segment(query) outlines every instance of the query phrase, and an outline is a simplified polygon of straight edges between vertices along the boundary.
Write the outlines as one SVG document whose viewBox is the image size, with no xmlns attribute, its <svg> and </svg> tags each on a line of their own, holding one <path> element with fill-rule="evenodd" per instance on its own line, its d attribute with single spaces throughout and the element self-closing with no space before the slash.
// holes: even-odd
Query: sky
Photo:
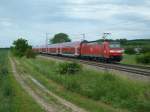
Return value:
<svg viewBox="0 0 150 112">
<path fill-rule="evenodd" d="M 49 38 L 52 38 L 54 34 L 61 32 L 67 33 L 73 41 L 81 40 L 82 36 L 81 34 L 85 33 L 85 40 L 92 40 L 101 39 L 103 33 L 108 32 L 112 34 L 110 38 L 116 39 L 119 38 L 135 39 L 144 38 L 150 38 L 150 0 L 0 0 L 0 47 L 8 47 L 12 45 L 13 41 L 20 37 L 24 38 L 28 40 L 30 44 L 34 45 L 41 45 L 45 43 L 46 33 L 47 32 Z"/>
</svg>

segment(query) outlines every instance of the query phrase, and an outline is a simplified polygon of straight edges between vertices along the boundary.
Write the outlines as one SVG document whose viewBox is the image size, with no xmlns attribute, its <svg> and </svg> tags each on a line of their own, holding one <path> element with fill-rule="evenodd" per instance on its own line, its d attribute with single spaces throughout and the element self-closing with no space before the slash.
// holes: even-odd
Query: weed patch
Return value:
<svg viewBox="0 0 150 112">
<path fill-rule="evenodd" d="M 76 73 L 76 75 L 62 75 L 58 72 L 57 71 L 58 66 L 59 68 L 59 64 L 55 63 L 52 64 L 51 61 L 47 61 L 39 59 L 33 60 L 29 59 L 31 60 L 24 59 L 21 63 L 25 63 L 27 68 L 29 69 L 29 65 L 34 70 L 39 72 L 47 78 L 52 80 L 64 87 L 65 89 L 76 93 L 93 100 L 96 101 L 100 101 L 117 108 L 127 109 L 134 112 L 141 112 L 141 110 L 145 112 L 149 112 L 150 110 L 150 104 L 149 106 L 150 101 L 149 96 L 150 98 L 149 90 L 150 92 L 150 88 L 149 84 L 145 83 L 143 84 L 139 82 L 136 82 L 132 80 L 126 79 L 110 73 L 104 73 L 93 70 L 84 69 Z"/>
<path fill-rule="evenodd" d="M 75 62 L 61 62 L 63 63 L 59 63 L 57 67 L 58 68 L 57 72 L 58 70 L 58 73 L 63 74 L 74 74 L 82 70 L 82 67 L 79 63 Z"/>
</svg>

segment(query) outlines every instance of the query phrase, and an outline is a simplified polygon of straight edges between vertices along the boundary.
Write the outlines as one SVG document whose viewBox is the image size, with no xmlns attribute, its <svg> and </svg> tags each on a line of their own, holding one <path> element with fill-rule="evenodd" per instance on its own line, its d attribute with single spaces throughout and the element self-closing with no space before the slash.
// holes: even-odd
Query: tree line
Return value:
<svg viewBox="0 0 150 112">
<path fill-rule="evenodd" d="M 34 58 L 36 57 L 36 53 L 32 50 L 32 46 L 30 45 L 29 44 L 27 40 L 23 38 L 20 38 L 18 39 L 13 42 L 13 44 L 10 49 L 11 49 L 12 54 L 18 57 L 24 57 L 24 56 L 28 58 Z M 63 33 L 57 33 L 59 34 L 55 34 L 53 38 L 49 40 L 51 44 L 61 43 L 66 42 L 71 42 L 71 40 L 67 34 Z"/>
<path fill-rule="evenodd" d="M 138 54 L 136 53 L 142 54 L 141 58 L 139 55 L 137 58 L 137 62 L 148 63 L 150 63 L 150 61 L 148 60 L 145 61 L 145 59 L 149 58 L 150 60 L 149 56 L 150 58 L 150 47 L 149 45 L 150 39 L 144 40 L 146 39 L 138 39 L 132 40 L 128 40 L 125 38 L 123 39 L 106 39 L 108 41 L 116 41 L 121 43 L 119 44 L 121 44 L 124 49 L 125 47 L 125 53 L 130 55 L 134 54 Z M 13 42 L 13 46 L 11 48 L 12 53 L 16 56 L 21 57 L 26 56 L 28 58 L 34 58 L 36 57 L 36 53 L 33 52 L 32 47 L 32 46 L 28 44 L 28 41 L 22 38 L 19 38 L 19 39 Z M 64 33 L 57 33 L 59 34 L 55 34 L 53 38 L 49 40 L 49 43 L 52 44 L 68 42 L 71 42 L 71 40 L 68 34 Z M 103 42 L 104 40 L 105 39 L 100 39 L 98 40 L 96 41 L 98 42 Z"/>
</svg>

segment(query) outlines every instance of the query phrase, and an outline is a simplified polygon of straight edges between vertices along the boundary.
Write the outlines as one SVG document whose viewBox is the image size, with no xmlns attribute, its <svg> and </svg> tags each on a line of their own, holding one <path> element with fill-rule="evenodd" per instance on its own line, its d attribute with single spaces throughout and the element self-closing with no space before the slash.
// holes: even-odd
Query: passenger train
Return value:
<svg viewBox="0 0 150 112">
<path fill-rule="evenodd" d="M 73 57 L 85 59 L 102 60 L 108 62 L 120 62 L 122 60 L 123 54 L 124 49 L 120 47 L 120 43 L 116 42 L 112 42 L 106 41 L 100 43 L 100 42 L 93 41 L 89 42 L 87 41 L 76 41 L 74 42 L 69 42 L 54 44 L 41 46 L 35 47 L 33 47 L 33 50 L 38 53 L 42 53 L 55 55 L 62 56 Z"/>
</svg>

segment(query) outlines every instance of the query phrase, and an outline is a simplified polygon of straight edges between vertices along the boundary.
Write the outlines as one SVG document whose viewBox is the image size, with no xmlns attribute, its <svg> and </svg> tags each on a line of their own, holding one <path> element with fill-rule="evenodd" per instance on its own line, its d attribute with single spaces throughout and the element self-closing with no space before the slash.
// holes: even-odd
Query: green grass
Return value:
<svg viewBox="0 0 150 112">
<path fill-rule="evenodd" d="M 132 55 L 124 54 L 123 59 L 121 62 L 121 63 L 128 64 L 136 65 L 137 64 L 136 61 L 136 55 Z"/>
<path fill-rule="evenodd" d="M 23 67 L 24 67 L 25 71 L 30 73 L 31 74 L 35 77 L 48 88 L 59 95 L 73 102 L 78 105 L 87 109 L 93 112 L 105 112 L 118 111 L 114 108 L 120 109 L 121 111 L 126 110 L 136 112 L 149 112 L 150 110 L 150 84 L 146 83 L 137 82 L 120 77 L 109 73 L 101 73 L 93 70 L 89 70 L 85 69 L 77 74 L 75 75 L 60 75 L 57 71 L 58 64 L 55 62 L 42 59 L 32 59 L 28 60 L 24 58 L 20 60 Z"/>
<path fill-rule="evenodd" d="M 136 60 L 136 56 L 140 56 L 138 55 L 132 55 L 124 54 L 123 59 L 120 63 L 126 64 L 137 65 L 146 66 L 150 66 L 149 64 L 145 64 L 137 63 Z"/>
<path fill-rule="evenodd" d="M 81 96 L 81 95 L 74 92 L 69 91 L 59 84 L 55 82 L 54 81 L 49 79 L 38 71 L 36 70 L 34 70 L 33 66 L 28 65 L 24 60 L 24 63 L 22 63 L 23 66 L 21 67 L 25 67 L 24 72 L 32 74 L 33 76 L 43 84 L 49 89 L 62 97 L 63 97 L 68 100 L 76 104 L 77 105 L 87 109 L 88 110 L 92 112 L 117 112 L 117 109 L 115 109 L 100 102 L 95 101 L 83 96 Z"/>
<path fill-rule="evenodd" d="M 11 71 L 11 67 L 9 62 L 8 59 L 8 50 L 0 49 L 0 112 L 35 112 L 33 111 L 40 112 L 44 112 L 39 105 L 36 104 L 33 100 L 21 87 L 14 78 L 12 73 L 9 71 Z"/>
</svg>

